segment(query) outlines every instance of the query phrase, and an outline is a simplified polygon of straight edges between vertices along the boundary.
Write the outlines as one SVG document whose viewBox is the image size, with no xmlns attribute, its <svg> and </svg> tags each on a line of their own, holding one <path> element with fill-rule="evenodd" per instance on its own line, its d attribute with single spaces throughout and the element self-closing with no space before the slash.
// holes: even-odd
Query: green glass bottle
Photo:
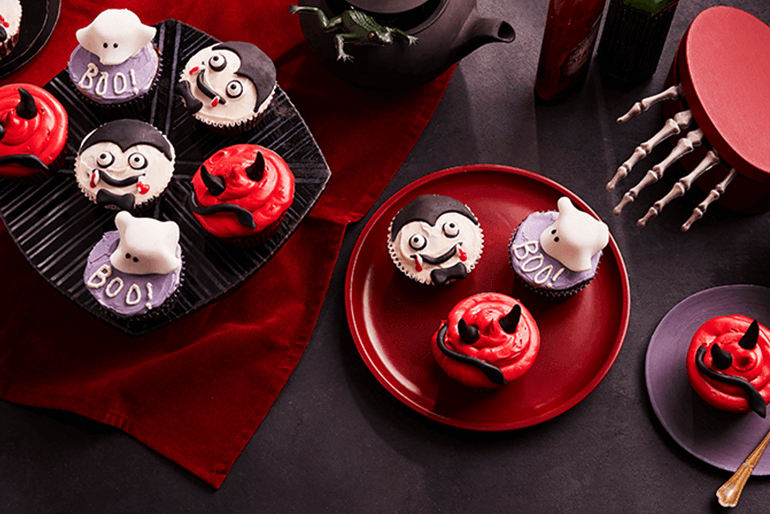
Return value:
<svg viewBox="0 0 770 514">
<path fill-rule="evenodd" d="M 597 55 L 600 72 L 609 85 L 620 87 L 631 87 L 651 77 L 656 70 L 677 5 L 679 0 L 610 0 L 607 16 L 599 44 Z"/>
</svg>

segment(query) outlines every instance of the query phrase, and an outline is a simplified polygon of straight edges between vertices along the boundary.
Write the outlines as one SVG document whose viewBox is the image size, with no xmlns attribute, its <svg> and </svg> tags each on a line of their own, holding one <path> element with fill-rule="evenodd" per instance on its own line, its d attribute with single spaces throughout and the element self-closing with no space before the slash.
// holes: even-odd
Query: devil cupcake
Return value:
<svg viewBox="0 0 770 514">
<path fill-rule="evenodd" d="M 431 350 L 437 362 L 448 375 L 470 387 L 483 390 L 497 389 L 527 372 L 532 366 L 539 351 L 540 335 L 536 322 L 530 313 L 518 300 L 500 293 L 480 293 L 464 299 L 454 306 L 431 340 Z"/>
<path fill-rule="evenodd" d="M 409 202 L 393 219 L 389 228 L 388 241 L 388 251 L 395 265 L 408 277 L 423 284 L 441 286 L 466 277 L 473 270 L 481 255 L 483 248 L 483 232 L 478 221 L 468 207 L 456 199 L 441 195 L 422 195 Z"/>
<path fill-rule="evenodd" d="M 0 88 L 0 176 L 23 182 L 33 182 L 51 175 L 64 163 L 68 130 L 68 115 L 59 101 L 49 93 L 41 88 L 30 84 L 10 84 Z"/>
<path fill-rule="evenodd" d="M 725 411 L 741 413 L 752 411 L 764 418 L 767 404 L 770 400 L 770 331 L 755 320 L 742 315 L 717 316 L 709 320 L 698 329 L 691 340 L 686 359 L 686 369 L 690 383 L 699 396 L 712 406 Z"/>
<path fill-rule="evenodd" d="M 295 183 L 294 175 L 284 160 L 276 153 L 259 145 L 241 144 L 224 148 L 205 160 L 192 178 L 193 192 L 191 198 L 191 210 L 205 230 L 224 241 L 239 246 L 253 246 L 269 240 L 280 226 L 286 211 L 293 203 Z"/>
<path fill-rule="evenodd" d="M 168 309 L 182 280 L 182 255 L 179 243 L 180 232 L 177 224 L 172 221 L 160 221 L 150 218 L 136 218 L 126 211 L 121 211 L 115 216 L 116 231 L 107 232 L 89 253 L 84 273 L 84 280 L 88 290 L 109 313 L 121 317 L 159 315 Z"/>
<path fill-rule="evenodd" d="M 536 212 L 526 217 L 516 230 L 509 245 L 510 261 L 516 275 L 529 289 L 542 297 L 553 299 L 565 298 L 573 295 L 585 287 L 593 278 L 596 273 L 603 248 L 609 243 L 609 231 L 607 225 L 588 214 L 577 209 L 567 197 L 562 197 L 557 201 L 558 211 Z"/>
<path fill-rule="evenodd" d="M 186 64 L 175 89 L 189 113 L 215 131 L 227 134 L 246 132 L 256 126 L 272 100 L 276 85 L 276 69 L 271 59 L 254 44 L 243 42 L 225 42 L 204 48 L 191 57 Z"/>
<path fill-rule="evenodd" d="M 150 94 L 157 86 L 161 63 L 158 53 L 152 41 L 157 33 L 155 28 L 142 24 L 137 15 L 126 9 L 108 9 L 99 14 L 90 25 L 77 31 L 76 36 L 79 44 L 71 54 L 68 69 L 69 77 L 83 97 L 100 107 L 124 116 L 135 115 L 146 106 L 151 98 Z"/>
<path fill-rule="evenodd" d="M 9 55 L 18 42 L 20 32 L 22 13 L 22 8 L 20 0 L 0 0 L 0 59 Z"/>
<path fill-rule="evenodd" d="M 167 187 L 173 174 L 175 158 L 174 148 L 164 135 L 153 126 L 140 120 L 122 119 L 104 124 L 87 135 L 82 142 L 75 163 L 75 174 L 79 187 L 88 198 L 99 205 L 112 209 L 140 211 L 154 204 Z"/>
</svg>

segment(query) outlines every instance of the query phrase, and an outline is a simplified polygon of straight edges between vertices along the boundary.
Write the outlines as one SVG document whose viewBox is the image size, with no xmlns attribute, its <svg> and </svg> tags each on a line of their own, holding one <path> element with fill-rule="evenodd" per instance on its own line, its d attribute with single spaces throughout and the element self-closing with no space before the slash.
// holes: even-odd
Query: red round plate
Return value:
<svg viewBox="0 0 770 514">
<path fill-rule="evenodd" d="M 580 208 L 596 216 L 587 204 L 561 185 L 528 171 L 498 165 L 472 165 L 440 171 L 414 182 L 390 198 L 367 223 L 353 251 L 346 276 L 346 306 L 349 325 L 357 348 L 368 367 L 383 386 L 407 406 L 436 421 L 467 429 L 493 431 L 515 429 L 533 425 L 555 417 L 577 404 L 595 388 L 612 366 L 620 350 L 627 330 L 630 308 L 628 277 L 620 252 L 613 238 L 605 251 L 596 277 L 582 292 L 558 304 L 538 300 L 515 282 L 506 247 L 513 231 L 526 216 L 535 211 L 555 210 L 558 197 L 567 196 Z M 429 339 L 455 303 L 471 294 L 489 291 L 503 292 L 520 299 L 532 313 L 541 331 L 541 348 L 534 365 L 524 376 L 491 393 L 476 392 L 449 378 L 432 358 Z M 445 288 L 425 286 L 408 279 L 393 264 L 386 249 L 389 222 L 409 201 L 423 194 L 444 194 L 465 202 L 478 218 L 484 232 L 485 246 L 480 262 L 468 277 Z"/>
</svg>

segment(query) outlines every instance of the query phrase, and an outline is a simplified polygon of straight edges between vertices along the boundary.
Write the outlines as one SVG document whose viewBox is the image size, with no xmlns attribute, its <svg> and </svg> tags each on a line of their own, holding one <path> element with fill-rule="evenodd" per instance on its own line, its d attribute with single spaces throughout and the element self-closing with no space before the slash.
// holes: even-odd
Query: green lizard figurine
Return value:
<svg viewBox="0 0 770 514">
<path fill-rule="evenodd" d="M 289 12 L 293 14 L 299 12 L 307 12 L 316 14 L 322 29 L 327 32 L 340 29 L 344 32 L 335 35 L 335 41 L 337 53 L 337 60 L 352 61 L 353 57 L 344 51 L 344 44 L 365 45 L 377 45 L 382 46 L 393 43 L 395 35 L 407 40 L 409 45 L 414 45 L 418 43 L 418 37 L 409 35 L 400 29 L 382 26 L 366 13 L 353 9 L 345 11 L 338 16 L 329 19 L 322 10 L 316 7 L 302 6 L 289 6 Z"/>
</svg>

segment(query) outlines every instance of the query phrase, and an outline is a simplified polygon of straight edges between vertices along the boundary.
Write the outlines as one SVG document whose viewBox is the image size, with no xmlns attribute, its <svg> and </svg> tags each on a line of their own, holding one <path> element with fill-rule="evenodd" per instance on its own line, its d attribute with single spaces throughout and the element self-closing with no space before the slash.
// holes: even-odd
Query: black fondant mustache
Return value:
<svg viewBox="0 0 770 514">
<path fill-rule="evenodd" d="M 747 396 L 747 400 L 750 407 L 753 411 L 763 418 L 766 418 L 766 404 L 762 396 L 752 384 L 744 378 L 716 372 L 707 366 L 704 361 L 704 357 L 706 353 L 706 346 L 702 345 L 697 349 L 695 360 L 698 370 L 707 377 L 720 382 L 740 388 Z"/>
<path fill-rule="evenodd" d="M 205 207 L 199 206 L 195 198 L 195 193 L 193 192 L 190 197 L 190 205 L 192 212 L 201 215 L 208 215 L 223 212 L 229 212 L 234 214 L 237 218 L 240 224 L 251 229 L 256 229 L 256 224 L 252 214 L 242 207 L 232 204 L 223 203 Z"/>
<path fill-rule="evenodd" d="M 122 188 L 136 184 L 141 177 L 144 176 L 143 174 L 130 177 L 120 180 L 115 178 L 108 174 L 103 170 L 98 170 L 100 173 L 100 179 L 110 186 Z"/>
<path fill-rule="evenodd" d="M 445 339 L 449 326 L 445 324 L 441 326 L 437 335 L 437 341 L 439 349 L 448 357 L 454 360 L 468 364 L 477 368 L 493 383 L 501 386 L 506 384 L 506 380 L 503 373 L 500 369 L 493 365 L 477 358 L 460 353 L 450 349 L 446 346 Z"/>
<path fill-rule="evenodd" d="M 0 157 L 0 165 L 17 164 L 32 169 L 39 169 L 44 171 L 48 171 L 48 166 L 43 163 L 39 157 L 31 154 L 15 154 Z"/>
</svg>

